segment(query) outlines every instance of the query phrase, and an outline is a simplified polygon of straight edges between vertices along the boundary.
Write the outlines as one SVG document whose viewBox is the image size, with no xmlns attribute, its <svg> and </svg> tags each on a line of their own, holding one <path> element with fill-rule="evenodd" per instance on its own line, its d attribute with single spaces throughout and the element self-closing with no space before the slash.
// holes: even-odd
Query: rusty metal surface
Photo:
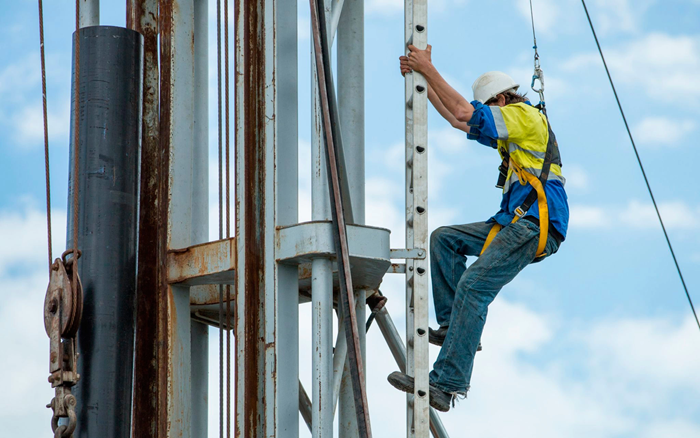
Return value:
<svg viewBox="0 0 700 438">
<path fill-rule="evenodd" d="M 195 306 L 208 306 L 213 304 L 217 304 L 217 311 L 218 313 L 219 295 L 219 286 L 214 284 L 206 284 L 204 285 L 199 285 L 190 287 L 190 305 Z M 235 295 L 231 293 L 230 298 L 231 302 L 235 301 Z M 196 309 L 192 307 L 193 314 Z M 231 274 L 235 276 L 235 272 Z"/>
<path fill-rule="evenodd" d="M 237 270 L 237 286 L 239 299 L 235 317 L 237 330 L 236 345 L 240 366 L 236 367 L 237 394 L 236 401 L 237 418 L 235 432 L 237 438 L 260 437 L 264 436 L 264 427 L 261 421 L 264 417 L 261 398 L 265 389 L 259 373 L 265 371 L 264 340 L 261 318 L 264 314 L 264 304 L 261 298 L 264 292 L 265 228 L 266 205 L 265 198 L 265 104 L 264 97 L 266 66 L 264 32 L 259 31 L 260 25 L 264 26 L 265 2 L 237 0 L 236 5 L 237 24 L 236 41 L 237 54 L 236 115 L 236 146 L 238 182 L 237 193 L 237 232 L 243 232 L 241 251 L 245 254 L 242 269 Z M 242 94 L 242 108 L 240 104 L 238 94 Z M 244 175 L 242 188 L 240 173 Z"/>
<path fill-rule="evenodd" d="M 236 315 L 236 383 L 236 436 L 248 438 L 280 436 L 293 438 L 298 435 L 299 423 L 298 400 L 298 280 L 296 267 L 276 263 L 275 226 L 297 223 L 297 128 L 297 18 L 296 3 L 284 0 L 236 1 L 236 192 L 237 210 L 236 219 L 238 254 Z"/>
<path fill-rule="evenodd" d="M 144 63 L 140 200 L 137 295 L 133 421 L 133 436 L 152 438 L 166 435 L 163 409 L 167 391 L 162 347 L 165 339 L 162 335 L 165 324 L 165 294 L 168 285 L 163 279 L 166 250 L 165 243 L 166 239 L 163 214 L 167 215 L 167 199 L 162 196 L 163 186 L 167 184 L 168 167 L 167 162 L 167 141 L 161 145 L 159 115 L 158 16 L 159 0 L 127 0 L 127 27 L 141 33 L 144 38 Z M 170 111 L 167 103 L 162 107 L 165 114 Z M 168 74 L 169 65 L 165 65 L 163 73 Z M 166 16 L 169 8 L 164 4 L 164 12 Z"/>
<path fill-rule="evenodd" d="M 332 215 L 334 227 L 334 236 L 338 257 L 338 268 L 341 291 L 340 295 L 343 313 L 347 315 L 345 328 L 348 345 L 348 360 L 353 387 L 358 430 L 361 438 L 371 437 L 371 429 L 365 385 L 364 370 L 358 331 L 358 326 L 355 312 L 352 281 L 345 219 L 343 212 L 343 198 L 339 175 L 339 167 L 334 142 L 337 138 L 331 122 L 337 118 L 331 115 L 332 108 L 328 104 L 333 91 L 327 87 L 330 82 L 331 73 L 327 67 L 330 63 L 330 48 L 326 39 L 326 22 L 323 1 L 310 0 L 312 29 L 315 50 L 316 64 L 324 125 L 324 133 L 330 189 Z"/>
<path fill-rule="evenodd" d="M 235 237 L 196 245 L 181 249 L 172 249 L 167 252 L 168 283 L 190 286 L 213 284 L 234 284 L 234 272 L 236 265 L 236 246 Z M 214 289 L 215 296 L 211 297 L 210 303 L 218 302 L 218 289 Z M 201 298 L 196 301 L 201 302 Z"/>
<path fill-rule="evenodd" d="M 75 265 L 75 258 L 66 263 L 67 250 L 60 259 L 56 259 L 51 267 L 51 276 L 44 303 L 44 319 L 45 329 L 50 339 L 50 371 L 49 382 L 55 390 L 55 395 L 47 407 L 53 410 L 51 425 L 55 437 L 68 438 L 72 437 L 77 425 L 76 407 L 77 403 L 75 396 L 71 393 L 71 389 L 80 379 L 77 369 L 78 355 L 76 345 L 76 337 L 82 316 L 83 296 L 82 286 L 79 275 L 73 276 L 73 269 Z M 67 424 L 59 425 L 59 419 L 67 418 Z M 78 281 L 73 288 L 73 281 Z"/>
</svg>

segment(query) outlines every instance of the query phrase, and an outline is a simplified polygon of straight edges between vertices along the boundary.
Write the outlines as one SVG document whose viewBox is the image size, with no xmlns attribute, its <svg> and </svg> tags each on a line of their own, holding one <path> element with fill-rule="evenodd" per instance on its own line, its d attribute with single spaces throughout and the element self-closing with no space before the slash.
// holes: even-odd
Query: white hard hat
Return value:
<svg viewBox="0 0 700 438">
<path fill-rule="evenodd" d="M 516 91 L 520 86 L 511 77 L 504 73 L 497 71 L 492 71 L 483 74 L 478 78 L 476 80 L 472 86 L 474 96 L 474 100 L 484 103 L 501 93 L 511 90 Z"/>
</svg>

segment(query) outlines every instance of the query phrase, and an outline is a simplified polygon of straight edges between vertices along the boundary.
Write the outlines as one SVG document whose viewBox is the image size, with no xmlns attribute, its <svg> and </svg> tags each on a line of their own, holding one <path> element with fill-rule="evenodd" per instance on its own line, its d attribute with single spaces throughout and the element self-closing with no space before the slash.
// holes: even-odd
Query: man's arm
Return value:
<svg viewBox="0 0 700 438">
<path fill-rule="evenodd" d="M 469 132 L 469 128 L 466 122 L 462 122 L 457 119 L 445 106 L 430 85 L 428 85 L 428 97 L 431 103 L 434 107 L 441 115 L 444 118 L 455 128 L 461 130 L 465 132 Z"/>
<path fill-rule="evenodd" d="M 409 44 L 408 67 L 424 75 L 429 85 L 433 90 L 443 106 L 448 112 L 452 114 L 457 121 L 467 123 L 471 120 L 472 115 L 474 111 L 474 107 L 462 96 L 447 83 L 434 66 L 431 61 L 431 47 L 429 44 L 426 50 L 420 50 Z"/>
</svg>

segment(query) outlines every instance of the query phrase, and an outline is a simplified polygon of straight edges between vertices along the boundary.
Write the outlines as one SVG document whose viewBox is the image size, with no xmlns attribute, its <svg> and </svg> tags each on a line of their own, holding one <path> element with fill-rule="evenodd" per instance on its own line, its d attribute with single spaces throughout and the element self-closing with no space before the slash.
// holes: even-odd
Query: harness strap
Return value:
<svg viewBox="0 0 700 438">
<path fill-rule="evenodd" d="M 490 245 L 492 241 L 498 233 L 502 228 L 501 224 L 496 223 L 492 227 L 486 239 L 483 247 L 480 254 L 481 256 L 484 252 Z"/>
<path fill-rule="evenodd" d="M 529 183 L 533 188 L 520 206 L 515 209 L 515 215 L 511 223 L 514 223 L 526 214 L 537 199 L 540 219 L 540 232 L 536 258 L 545 256 L 544 251 L 546 246 L 549 229 L 549 217 L 548 206 L 544 187 L 547 182 L 552 163 L 562 166 L 557 142 L 554 134 L 551 128 L 546 112 L 542 109 L 547 121 L 549 136 L 541 173 L 539 178 L 529 172 L 522 169 L 509 155 L 508 151 L 503 151 L 504 158 L 501 168 L 507 162 L 517 175 L 521 184 L 525 185 Z M 496 224 L 491 228 L 480 254 L 482 254 L 488 248 L 498 232 L 503 228 L 500 224 Z"/>
<path fill-rule="evenodd" d="M 538 203 L 540 222 L 540 231 L 539 240 L 536 257 L 540 257 L 544 255 L 544 250 L 546 246 L 549 228 L 549 216 L 547 200 L 542 182 L 532 174 L 521 169 L 515 162 L 511 160 L 511 164 L 516 172 L 518 173 L 519 178 L 522 178 L 533 187 L 533 194 L 534 192 Z M 527 210 L 522 210 L 520 206 L 517 208 L 513 223 L 525 214 Z M 520 182 L 524 185 L 523 181 Z"/>
</svg>

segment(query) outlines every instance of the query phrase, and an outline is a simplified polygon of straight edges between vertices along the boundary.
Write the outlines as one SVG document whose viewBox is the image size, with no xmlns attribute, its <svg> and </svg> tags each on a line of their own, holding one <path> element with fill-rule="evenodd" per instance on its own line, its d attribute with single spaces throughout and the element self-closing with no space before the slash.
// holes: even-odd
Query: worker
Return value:
<svg viewBox="0 0 700 438">
<path fill-rule="evenodd" d="M 465 397 L 469 389 L 475 354 L 479 346 L 489 306 L 501 289 L 529 264 L 556 253 L 566 236 L 569 212 L 557 145 L 545 115 L 518 92 L 519 85 L 503 72 L 487 72 L 473 83 L 474 100 L 470 103 L 447 83 L 432 63 L 430 45 L 423 51 L 409 44 L 409 55 L 400 57 L 401 74 L 420 72 L 428 82 L 428 98 L 437 111 L 455 128 L 467 133 L 467 138 L 498 150 L 502 159 L 500 182 L 503 192 L 500 210 L 485 222 L 440 227 L 432 233 L 430 241 L 431 273 L 435 310 L 439 329 L 429 329 L 429 342 L 442 347 L 430 375 L 430 405 L 441 411 L 448 411 L 457 397 Z M 404 373 L 393 372 L 387 380 L 399 390 L 414 393 L 414 379 Z M 466 257 L 479 257 L 466 269 Z"/>
</svg>

